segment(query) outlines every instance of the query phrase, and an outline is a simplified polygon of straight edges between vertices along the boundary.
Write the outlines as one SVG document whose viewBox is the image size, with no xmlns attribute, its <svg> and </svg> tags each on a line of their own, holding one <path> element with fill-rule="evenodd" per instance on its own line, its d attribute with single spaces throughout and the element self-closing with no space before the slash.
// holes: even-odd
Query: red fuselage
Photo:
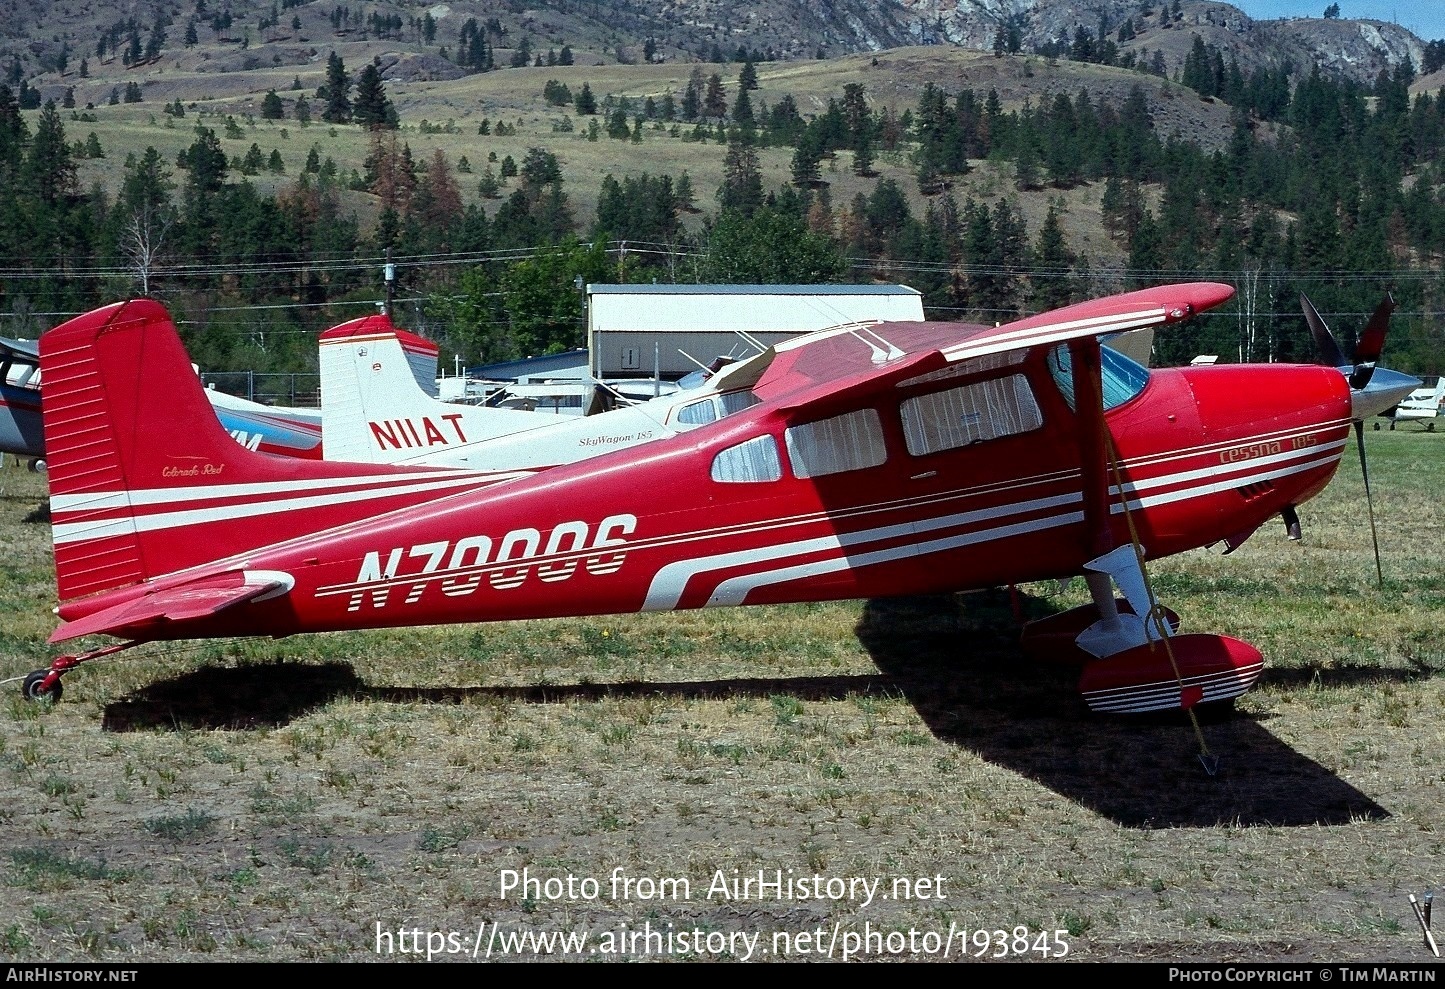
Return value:
<svg viewBox="0 0 1445 989">
<path fill-rule="evenodd" d="M 236 568 L 289 575 L 290 591 L 212 616 L 146 628 L 137 638 L 175 638 L 268 634 L 947 592 L 1077 574 L 1103 542 L 1128 542 L 1125 501 L 1148 557 L 1160 557 L 1243 535 L 1326 486 L 1349 436 L 1350 396 L 1346 379 L 1331 367 L 1249 366 L 1154 370 L 1143 389 L 1104 415 L 1115 460 L 1108 469 L 1107 521 L 1086 518 L 1080 430 L 1099 422 L 1075 413 L 1040 347 L 1004 370 L 959 368 L 800 408 L 768 401 L 682 435 L 343 525 L 156 579 L 151 590 Z M 117 600 L 105 594 L 64 604 L 61 617 L 75 620 Z M 934 437 L 935 421 L 957 421 L 981 434 L 968 442 Z"/>
</svg>

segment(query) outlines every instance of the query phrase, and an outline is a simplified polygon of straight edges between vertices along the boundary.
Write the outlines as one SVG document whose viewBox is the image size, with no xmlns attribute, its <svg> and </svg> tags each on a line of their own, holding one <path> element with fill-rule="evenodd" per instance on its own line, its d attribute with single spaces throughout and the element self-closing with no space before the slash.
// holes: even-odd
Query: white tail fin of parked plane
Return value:
<svg viewBox="0 0 1445 989">
<path fill-rule="evenodd" d="M 555 415 L 461 405 L 438 401 L 420 386 L 414 357 L 430 349 L 432 368 L 435 364 L 435 345 L 395 327 L 385 315 L 375 315 L 342 324 L 323 333 L 320 340 L 320 366 L 323 409 L 323 454 L 329 460 L 375 463 L 423 463 L 452 466 L 448 453 L 462 446 L 558 423 Z"/>
</svg>

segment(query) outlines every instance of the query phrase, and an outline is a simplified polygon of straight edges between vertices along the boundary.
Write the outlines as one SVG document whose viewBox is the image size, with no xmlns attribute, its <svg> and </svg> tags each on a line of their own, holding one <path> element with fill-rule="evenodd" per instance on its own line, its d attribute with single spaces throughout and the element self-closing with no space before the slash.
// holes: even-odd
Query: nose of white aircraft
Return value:
<svg viewBox="0 0 1445 989">
<path fill-rule="evenodd" d="M 1376 367 L 1365 387 L 1351 390 L 1352 416 L 1357 420 L 1380 414 L 1396 405 L 1422 384 L 1418 378 L 1383 367 Z M 1341 369 L 1348 375 L 1350 369 Z"/>
</svg>

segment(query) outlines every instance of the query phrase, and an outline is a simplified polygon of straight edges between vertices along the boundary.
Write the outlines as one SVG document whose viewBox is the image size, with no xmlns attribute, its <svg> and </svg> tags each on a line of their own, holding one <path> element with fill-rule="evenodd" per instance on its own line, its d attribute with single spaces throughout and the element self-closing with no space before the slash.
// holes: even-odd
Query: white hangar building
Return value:
<svg viewBox="0 0 1445 989">
<path fill-rule="evenodd" d="M 587 285 L 588 343 L 594 377 L 601 379 L 651 378 L 656 374 L 665 380 L 675 380 L 720 356 L 747 357 L 765 347 L 807 332 L 853 322 L 924 320 L 921 293 L 903 285 Z"/>
</svg>

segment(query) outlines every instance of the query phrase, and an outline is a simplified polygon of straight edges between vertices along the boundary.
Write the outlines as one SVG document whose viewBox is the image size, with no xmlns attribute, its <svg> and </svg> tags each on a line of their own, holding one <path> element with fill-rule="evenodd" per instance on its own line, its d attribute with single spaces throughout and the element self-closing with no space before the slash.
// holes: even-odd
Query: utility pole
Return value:
<svg viewBox="0 0 1445 989">
<path fill-rule="evenodd" d="M 384 267 L 384 277 L 386 293 L 386 299 L 384 311 L 389 320 L 392 314 L 392 309 L 395 293 L 395 267 L 391 259 L 391 250 L 389 246 L 386 251 L 386 261 Z"/>
</svg>

